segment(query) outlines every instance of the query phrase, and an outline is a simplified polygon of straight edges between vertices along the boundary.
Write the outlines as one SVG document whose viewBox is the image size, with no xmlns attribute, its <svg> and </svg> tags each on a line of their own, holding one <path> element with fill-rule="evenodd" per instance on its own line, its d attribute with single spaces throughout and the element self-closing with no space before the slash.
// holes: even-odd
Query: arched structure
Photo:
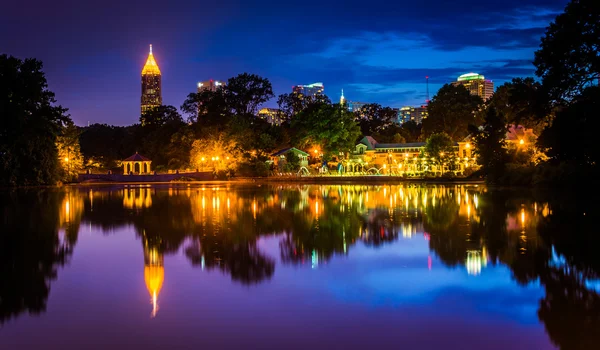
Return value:
<svg viewBox="0 0 600 350">
<path fill-rule="evenodd" d="M 152 161 L 148 158 L 141 155 L 137 153 L 128 158 L 122 161 L 124 169 L 124 174 L 151 174 L 151 163 Z"/>
</svg>

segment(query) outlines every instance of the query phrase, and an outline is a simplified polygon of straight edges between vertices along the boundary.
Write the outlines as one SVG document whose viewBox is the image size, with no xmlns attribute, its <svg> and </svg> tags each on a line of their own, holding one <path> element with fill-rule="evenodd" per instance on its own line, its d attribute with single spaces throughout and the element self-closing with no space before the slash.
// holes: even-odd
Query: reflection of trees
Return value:
<svg viewBox="0 0 600 350">
<path fill-rule="evenodd" d="M 71 255 L 76 244 L 82 207 L 76 199 L 79 195 L 74 191 L 61 192 L 50 190 L 18 191 L 0 195 L 0 205 L 2 216 L 2 228 L 0 232 L 0 300 L 0 324 L 26 311 L 33 314 L 38 314 L 45 311 L 46 303 L 50 290 L 50 284 L 57 276 L 58 267 L 63 266 Z"/>
<path fill-rule="evenodd" d="M 600 246 L 600 238 L 597 226 L 597 222 L 598 204 L 577 201 L 577 198 L 567 198 L 555 197 L 551 203 L 552 213 L 539 223 L 539 234 L 544 243 L 544 255 L 540 254 L 535 275 L 539 276 L 540 283 L 545 287 L 546 295 L 541 301 L 538 316 L 545 325 L 551 340 L 562 349 L 589 349 L 596 348 L 600 342 L 600 294 L 600 256 L 597 251 Z M 595 280 L 596 290 L 591 286 Z"/>
<path fill-rule="evenodd" d="M 431 208 L 426 209 L 425 227 L 431 234 L 430 246 L 440 257 L 445 264 L 454 265 L 460 264 L 464 256 L 469 257 L 475 253 L 486 254 L 492 263 L 502 263 L 510 268 L 516 281 L 523 285 L 538 281 L 545 290 L 545 296 L 540 302 L 538 314 L 553 342 L 562 349 L 594 349 L 600 341 L 600 294 L 600 256 L 597 252 L 600 242 L 594 215 L 589 214 L 598 212 L 597 206 L 556 195 L 548 205 L 541 201 L 534 201 L 531 194 L 520 194 L 503 191 L 492 191 L 480 194 L 476 221 L 460 217 L 460 210 L 449 202 L 444 202 L 440 213 L 432 213 Z M 431 219 L 436 220 L 435 225 L 431 225 Z M 466 226 L 456 222 L 467 222 Z"/>
</svg>

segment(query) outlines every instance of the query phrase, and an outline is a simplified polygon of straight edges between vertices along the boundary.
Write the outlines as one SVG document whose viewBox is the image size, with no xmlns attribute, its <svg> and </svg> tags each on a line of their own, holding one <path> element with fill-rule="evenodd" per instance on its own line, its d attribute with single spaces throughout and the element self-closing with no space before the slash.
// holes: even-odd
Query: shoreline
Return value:
<svg viewBox="0 0 600 350">
<path fill-rule="evenodd" d="M 316 176 L 314 177 L 253 177 L 235 178 L 227 180 L 208 180 L 186 181 L 101 181 L 103 180 L 64 184 L 68 186 L 118 185 L 177 185 L 200 184 L 266 184 L 289 183 L 316 184 L 372 184 L 376 185 L 389 184 L 399 184 L 403 183 L 412 184 L 456 184 L 460 185 L 467 184 L 484 185 L 486 180 L 460 179 L 428 179 L 416 178 L 410 179 L 392 176 L 350 176 L 346 177 L 334 176 Z"/>
</svg>

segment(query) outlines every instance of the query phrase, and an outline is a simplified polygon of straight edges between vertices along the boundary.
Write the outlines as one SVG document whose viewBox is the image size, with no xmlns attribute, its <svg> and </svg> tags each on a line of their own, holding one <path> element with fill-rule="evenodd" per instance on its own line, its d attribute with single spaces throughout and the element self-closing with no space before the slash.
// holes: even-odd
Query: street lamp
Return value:
<svg viewBox="0 0 600 350">
<path fill-rule="evenodd" d="M 524 139 L 520 139 L 519 143 L 520 145 L 524 145 L 525 141 L 524 143 Z"/>
</svg>

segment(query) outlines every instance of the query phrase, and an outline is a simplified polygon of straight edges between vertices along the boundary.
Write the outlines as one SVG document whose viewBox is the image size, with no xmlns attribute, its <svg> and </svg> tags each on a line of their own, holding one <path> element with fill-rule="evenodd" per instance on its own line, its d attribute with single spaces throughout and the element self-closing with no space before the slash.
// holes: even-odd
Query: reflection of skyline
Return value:
<svg viewBox="0 0 600 350">
<path fill-rule="evenodd" d="M 330 259 L 351 258 L 358 242 L 362 249 L 375 251 L 399 240 L 412 240 L 422 235 L 429 251 L 420 256 L 423 272 L 440 262 L 444 268 L 457 267 L 461 273 L 472 275 L 472 283 L 485 285 L 487 276 L 484 269 L 501 265 L 508 267 L 518 284 L 540 283 L 545 293 L 537 312 L 555 344 L 577 345 L 579 339 L 570 330 L 573 323 L 584 329 L 587 345 L 596 340 L 592 331 L 599 321 L 590 317 L 600 306 L 597 283 L 600 278 L 594 216 L 581 216 L 582 212 L 594 212 L 575 201 L 547 202 L 538 198 L 505 192 L 491 192 L 477 186 L 423 186 L 405 185 L 383 186 L 224 186 L 179 186 L 124 188 L 119 187 L 69 188 L 16 195 L 3 194 L 3 218 L 0 251 L 1 277 L 8 282 L 0 285 L 0 323 L 25 312 L 44 313 L 51 283 L 72 255 L 77 243 L 80 224 L 84 222 L 110 232 L 117 227 L 131 227 L 143 243 L 145 284 L 151 300 L 153 317 L 157 314 L 165 274 L 163 261 L 166 255 L 183 253 L 192 266 L 208 271 L 218 271 L 240 284 L 252 285 L 273 279 L 276 264 L 298 265 L 305 269 L 329 269 Z M 258 242 L 264 236 L 279 240 L 281 259 L 277 262 L 264 252 Z M 564 203 L 575 203 L 573 208 Z"/>
</svg>

